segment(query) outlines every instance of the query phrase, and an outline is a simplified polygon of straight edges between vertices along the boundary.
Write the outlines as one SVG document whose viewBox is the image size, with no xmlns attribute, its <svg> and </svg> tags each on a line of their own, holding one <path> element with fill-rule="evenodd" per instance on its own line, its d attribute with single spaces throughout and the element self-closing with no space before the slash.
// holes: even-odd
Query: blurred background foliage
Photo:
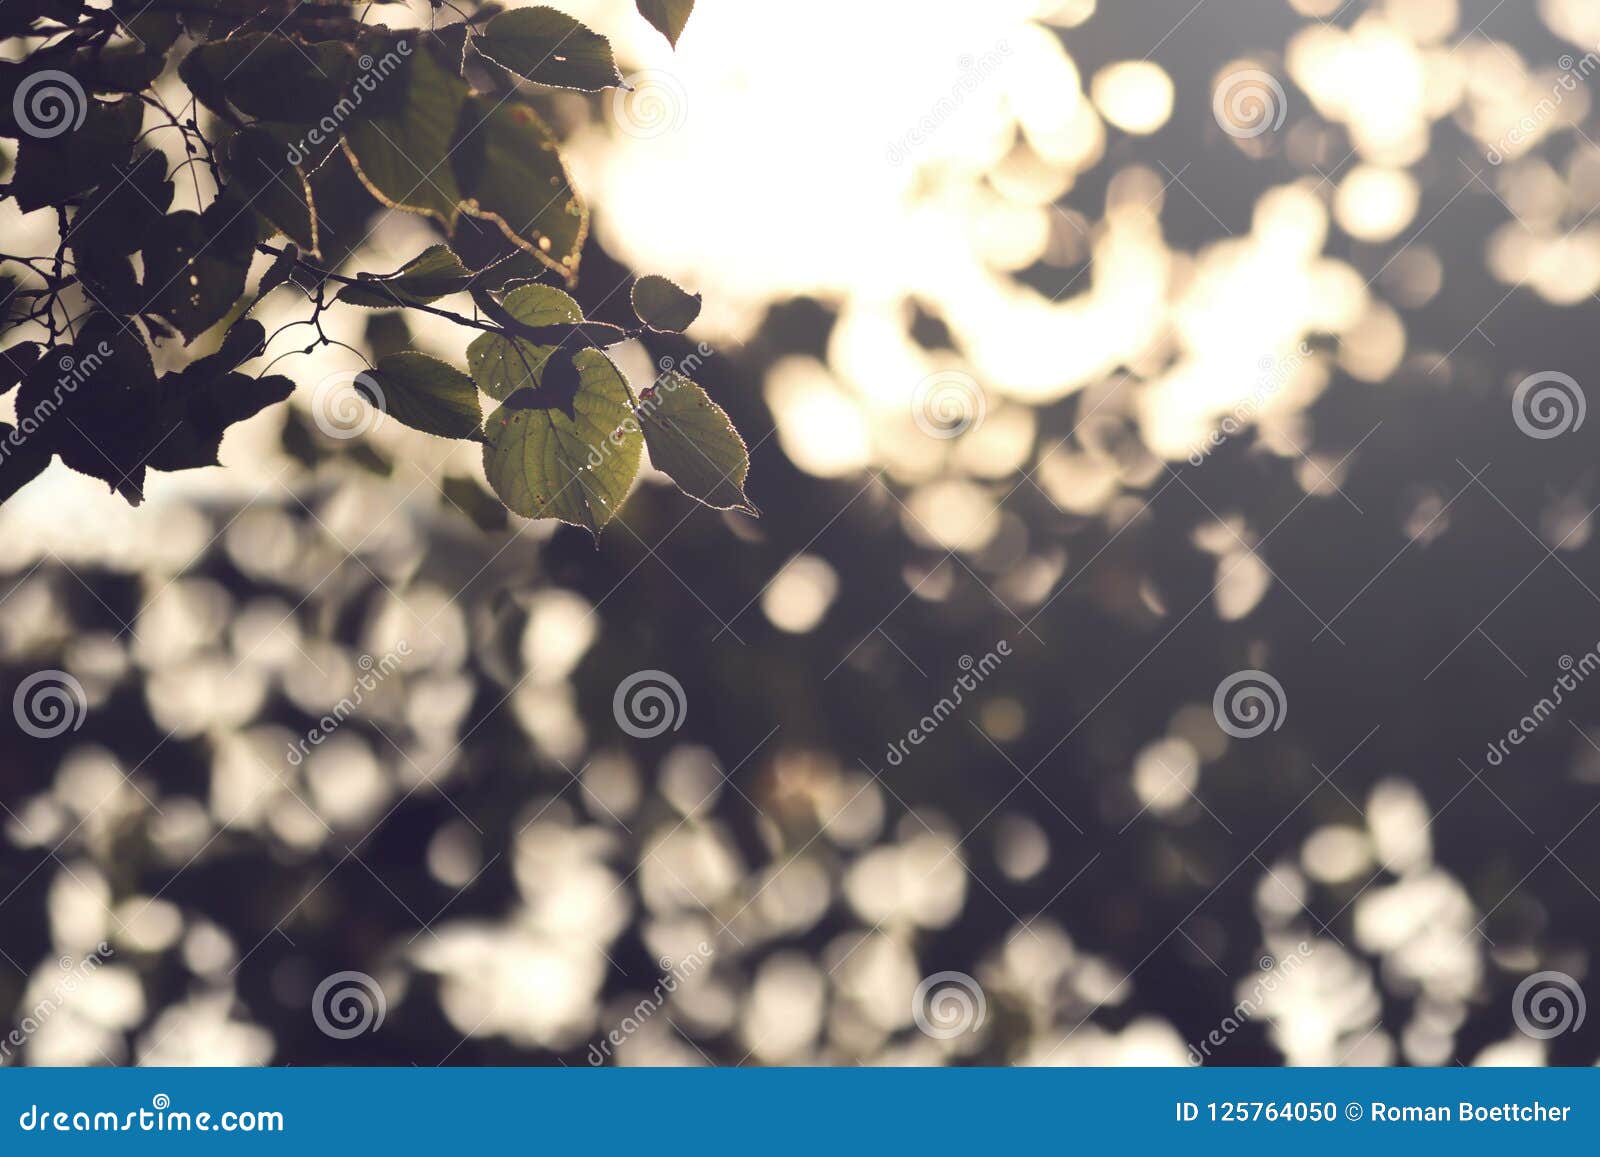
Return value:
<svg viewBox="0 0 1600 1157">
<path fill-rule="evenodd" d="M 1155 0 L 963 0 L 783 6 L 700 0 L 675 53 L 621 0 L 572 0 L 558 6 L 613 37 L 632 90 L 550 102 L 595 217 L 577 296 L 589 308 L 635 267 L 662 272 L 706 300 L 686 338 L 648 336 L 616 351 L 635 388 L 705 343 L 701 380 L 747 438 L 758 519 L 703 510 L 649 473 L 596 548 L 583 533 L 530 522 L 483 530 L 476 455 L 387 422 L 354 442 L 323 436 L 302 397 L 229 432 L 221 470 L 154 479 L 136 512 L 87 479 L 51 474 L 0 509 L 0 692 L 55 667 L 86 689 L 81 727 L 42 741 L 3 721 L 0 1000 L 19 1022 L 59 985 L 60 961 L 109 942 L 113 955 L 8 1058 L 35 1063 L 585 1063 L 592 1046 L 634 1014 L 616 1063 L 1180 1064 L 1257 982 L 1263 959 L 1306 955 L 1208 1063 L 1591 1063 L 1587 1031 L 1539 1041 L 1513 1027 L 1511 990 L 1538 968 L 1588 975 L 1600 866 L 1585 820 L 1600 803 L 1600 709 L 1585 686 L 1498 767 L 1484 755 L 1599 637 L 1592 424 L 1535 440 L 1513 421 L 1513 388 L 1536 371 L 1586 376 L 1600 273 L 1600 165 L 1590 84 L 1600 18 L 1581 0 L 1234 0 L 1188 7 Z M 1210 704 L 1218 683 L 1244 667 L 1270 671 L 1286 692 L 1282 726 L 1250 740 L 1223 734 Z M 387 1004 L 382 1026 L 347 1040 L 320 1032 L 310 1008 L 318 982 L 344 969 L 376 977 Z M 987 997 L 982 1025 L 947 1039 L 918 1030 L 912 1008 L 919 980 L 941 970 L 970 973 Z M 642 740 L 620 726 L 613 696 L 639 670 L 670 672 L 685 691 L 680 727 Z M 459 334 L 379 312 L 330 333 L 373 352 L 409 346 L 459 359 Z M 926 741 L 889 756 L 969 667 L 1004 642 L 1011 653 Z M 332 737 L 296 761 L 293 746 L 402 643 L 407 653 Z M 362 268 L 392 269 L 418 248 L 418 221 L 391 214 L 360 245 Z M 1284 114 L 1261 131 L 1213 98 L 1242 73 Z M 956 438 L 918 407 L 931 379 L 966 405 Z M 706 963 L 645 1018 L 638 1002 L 704 943 Z M 362 364 L 327 349 L 285 367 L 301 383 Z"/>
</svg>

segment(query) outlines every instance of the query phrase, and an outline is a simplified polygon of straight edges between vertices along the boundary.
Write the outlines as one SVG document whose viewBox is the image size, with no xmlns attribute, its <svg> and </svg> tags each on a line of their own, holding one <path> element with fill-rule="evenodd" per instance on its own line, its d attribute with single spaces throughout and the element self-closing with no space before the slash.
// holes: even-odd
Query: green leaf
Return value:
<svg viewBox="0 0 1600 1157">
<path fill-rule="evenodd" d="M 128 96 L 111 105 L 89 98 L 77 107 L 83 112 L 82 123 L 51 138 L 24 135 L 19 145 L 11 190 L 23 212 L 61 203 L 118 176 L 118 169 L 128 161 L 143 118 L 143 106 L 138 96 Z"/>
<path fill-rule="evenodd" d="M 489 418 L 483 465 L 491 486 L 510 510 L 529 518 L 555 518 L 597 532 L 618 513 L 638 470 L 643 439 L 632 421 L 629 391 L 620 373 L 603 353 L 586 349 L 573 356 L 580 380 L 570 403 L 553 395 L 524 409 L 505 404 Z"/>
<path fill-rule="evenodd" d="M 573 188 L 552 132 L 531 108 L 514 100 L 502 102 L 476 96 L 464 112 L 461 141 L 452 158 L 457 184 L 468 200 L 462 207 L 467 214 L 494 222 L 507 239 L 568 280 L 576 277 L 582 247 L 588 232 L 588 210 Z"/>
<path fill-rule="evenodd" d="M 652 275 L 639 278 L 632 288 L 632 303 L 636 314 L 651 330 L 680 333 L 686 330 L 698 316 L 701 308 L 701 295 L 687 293 L 667 278 Z"/>
<path fill-rule="evenodd" d="M 547 6 L 510 10 L 495 16 L 471 43 L 482 55 L 528 80 L 547 85 L 592 91 L 615 86 L 622 81 L 608 40 L 567 15 Z"/>
<path fill-rule="evenodd" d="M 718 509 L 740 509 L 752 514 L 758 513 L 742 490 L 750 468 L 747 447 L 720 406 L 711 401 L 703 389 L 688 378 L 674 372 L 667 375 L 660 386 L 643 391 L 637 414 L 653 465 L 671 478 L 685 494 Z"/>
<path fill-rule="evenodd" d="M 423 432 L 449 438 L 467 438 L 480 434 L 482 417 L 477 389 L 467 375 L 444 362 L 420 352 L 401 352 L 381 359 L 370 376 L 375 379 L 380 396 L 377 403 L 387 414 L 403 424 Z"/>
<path fill-rule="evenodd" d="M 360 115 L 346 123 L 343 144 L 360 181 L 385 205 L 434 216 L 449 230 L 459 214 L 462 195 L 451 161 L 470 92 L 465 82 L 437 58 L 429 40 L 421 41 L 390 76 L 376 83 L 360 107 Z M 393 51 L 399 56 L 399 44 L 414 45 L 414 41 L 396 40 Z"/>
<path fill-rule="evenodd" d="M 229 142 L 226 159 L 226 172 L 231 187 L 236 186 L 241 198 L 277 232 L 281 233 L 313 256 L 320 255 L 320 234 L 313 193 L 304 171 L 291 163 L 277 140 L 259 127 L 253 126 L 241 131 Z"/>
<path fill-rule="evenodd" d="M 555 349 L 554 345 L 539 345 L 524 338 L 512 338 L 486 333 L 469 344 L 467 354 L 469 371 L 478 388 L 498 400 L 504 400 L 519 389 L 539 386 L 544 365 Z M 575 324 L 583 321 L 582 310 L 576 301 L 560 290 L 544 285 L 526 285 L 513 290 L 501 303 L 503 309 L 518 321 L 531 326 Z"/>
<path fill-rule="evenodd" d="M 445 479 L 441 487 L 442 493 L 449 503 L 467 516 L 482 530 L 492 532 L 506 530 L 509 522 L 506 508 L 482 489 L 473 479 L 451 475 Z"/>
<path fill-rule="evenodd" d="M 338 300 L 352 304 L 375 308 L 394 308 L 410 304 L 427 304 L 464 289 L 471 283 L 472 276 L 459 259 L 447 246 L 441 244 L 429 247 L 394 273 L 381 276 L 359 275 L 364 284 L 344 287 L 338 295 Z"/>
<path fill-rule="evenodd" d="M 255 119 L 311 124 L 328 115 L 338 115 L 337 108 L 352 72 L 352 51 L 347 44 L 333 40 L 306 45 L 274 33 L 248 33 L 198 46 L 186 56 L 178 72 L 201 103 L 220 115 L 232 119 L 228 105 Z"/>
<path fill-rule="evenodd" d="M 507 294 L 501 303 L 506 312 L 523 324 L 536 327 L 575 324 L 584 321 L 581 307 L 569 294 L 550 286 L 531 284 L 518 287 Z"/>
<path fill-rule="evenodd" d="M 641 15 L 666 37 L 674 49 L 693 9 L 694 0 L 637 0 L 637 7 Z"/>
<path fill-rule="evenodd" d="M 166 318 L 189 343 L 227 315 L 243 293 L 256 235 L 248 214 L 228 199 L 214 202 L 203 215 L 182 211 L 163 217 L 144 248 L 145 262 L 144 291 L 150 296 L 146 308 Z"/>
</svg>

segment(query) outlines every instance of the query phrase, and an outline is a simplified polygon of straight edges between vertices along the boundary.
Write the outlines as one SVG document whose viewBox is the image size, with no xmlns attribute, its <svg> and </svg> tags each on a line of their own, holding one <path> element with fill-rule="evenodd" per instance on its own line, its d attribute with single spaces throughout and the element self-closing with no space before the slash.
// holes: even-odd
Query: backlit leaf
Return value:
<svg viewBox="0 0 1600 1157">
<path fill-rule="evenodd" d="M 667 38 L 674 48 L 693 10 L 694 0 L 636 0 L 639 13 Z"/>
<path fill-rule="evenodd" d="M 425 41 L 405 42 L 409 52 L 399 67 L 364 96 L 358 115 L 345 124 L 344 146 L 355 171 L 374 196 L 388 206 L 432 215 L 448 228 L 455 223 L 462 194 L 451 162 L 468 97 L 468 86 Z"/>
<path fill-rule="evenodd" d="M 603 353 L 585 349 L 574 356 L 580 383 L 568 406 L 558 401 L 525 409 L 503 406 L 488 419 L 483 465 L 491 486 L 510 510 L 529 518 L 555 518 L 596 532 L 616 515 L 638 470 L 642 440 L 632 416 L 628 389 L 619 371 Z"/>
<path fill-rule="evenodd" d="M 593 91 L 617 85 L 621 80 L 609 41 L 566 14 L 546 6 L 513 9 L 495 16 L 471 42 L 482 55 L 530 81 L 547 85 Z"/>
<path fill-rule="evenodd" d="M 582 247 L 588 233 L 588 210 L 572 187 L 553 134 L 532 108 L 518 102 L 477 97 L 465 108 L 460 144 L 451 158 L 457 186 L 467 199 L 462 209 L 467 213 L 493 222 L 507 239 L 568 279 L 575 277 Z"/>
<path fill-rule="evenodd" d="M 701 308 L 701 295 L 687 293 L 667 278 L 651 275 L 638 279 L 632 290 L 632 303 L 636 314 L 648 327 L 659 332 L 684 332 L 698 316 Z"/>
<path fill-rule="evenodd" d="M 734 508 L 757 514 L 743 490 L 749 467 L 748 449 L 723 410 L 693 381 L 676 372 L 668 374 L 657 387 L 643 391 L 637 413 L 653 466 L 673 479 L 683 493 L 720 510 Z"/>
<path fill-rule="evenodd" d="M 338 300 L 371 308 L 394 308 L 407 304 L 426 304 L 466 288 L 473 276 L 448 247 L 442 244 L 431 246 L 394 273 L 379 277 L 361 276 L 364 284 L 344 287 L 338 295 Z"/>
<path fill-rule="evenodd" d="M 467 375 L 444 362 L 420 352 L 401 352 L 381 359 L 372 374 L 380 391 L 382 406 L 388 415 L 403 424 L 423 432 L 451 438 L 471 437 L 479 433 L 482 418 L 477 388 Z"/>
</svg>

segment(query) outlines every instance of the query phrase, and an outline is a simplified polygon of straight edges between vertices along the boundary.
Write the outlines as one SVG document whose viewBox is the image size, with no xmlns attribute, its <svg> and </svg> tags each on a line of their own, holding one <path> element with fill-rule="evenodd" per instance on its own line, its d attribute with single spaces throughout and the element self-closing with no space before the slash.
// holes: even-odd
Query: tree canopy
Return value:
<svg viewBox="0 0 1600 1157">
<path fill-rule="evenodd" d="M 652 463 L 700 503 L 747 510 L 748 451 L 726 414 L 678 363 L 665 359 L 657 382 L 637 394 L 606 350 L 633 337 L 682 334 L 698 317 L 701 299 L 659 275 L 635 280 L 624 313 L 588 317 L 576 294 L 591 218 L 542 103 L 552 88 L 591 93 L 626 85 L 606 37 L 553 8 L 437 2 L 431 29 L 386 27 L 385 5 L 261 0 L 113 0 L 103 9 L 75 0 L 6 0 L 0 32 L 21 57 L 0 62 L 0 136 L 16 143 L 0 198 L 53 219 L 54 244 L 37 253 L 0 252 L 0 391 L 16 393 L 17 425 L 0 423 L 0 502 L 37 477 L 56 459 L 139 504 L 148 472 L 215 466 L 227 427 L 289 399 L 297 383 L 272 369 L 286 356 L 338 343 L 323 328 L 330 309 L 373 310 L 373 359 L 346 384 L 373 410 L 426 434 L 481 443 L 485 476 L 501 504 L 525 518 L 555 518 L 598 533 L 624 502 L 648 446 Z M 348 269 L 373 217 L 388 209 L 423 215 L 438 239 L 395 270 Z M 463 368 L 410 348 L 406 330 L 378 320 L 426 312 L 476 331 Z M 262 299 L 278 291 L 304 295 L 311 342 L 264 359 L 274 335 L 252 316 Z M 638 0 L 638 12 L 676 47 L 694 0 Z"/>
</svg>

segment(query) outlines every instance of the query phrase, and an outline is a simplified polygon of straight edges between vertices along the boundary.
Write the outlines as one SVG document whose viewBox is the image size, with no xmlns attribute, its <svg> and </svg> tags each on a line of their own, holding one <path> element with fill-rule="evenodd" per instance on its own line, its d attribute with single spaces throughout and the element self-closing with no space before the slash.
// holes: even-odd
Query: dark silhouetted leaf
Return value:
<svg viewBox="0 0 1600 1157">
<path fill-rule="evenodd" d="M 471 43 L 485 57 L 528 80 L 546 85 L 592 91 L 615 86 L 621 81 L 609 41 L 560 11 L 544 6 L 510 10 L 494 17 Z"/>
<path fill-rule="evenodd" d="M 674 49 L 693 10 L 694 0 L 636 0 L 639 13 L 665 36 Z"/>
<path fill-rule="evenodd" d="M 632 288 L 632 302 L 635 313 L 645 325 L 656 331 L 681 333 L 689 327 L 698 316 L 701 308 L 701 295 L 687 293 L 667 278 L 651 275 L 639 278 Z"/>
<path fill-rule="evenodd" d="M 381 406 L 389 416 L 406 425 L 423 432 L 449 438 L 467 438 L 479 434 L 482 420 L 478 392 L 469 376 L 444 362 L 420 352 L 401 352 L 380 360 L 372 374 L 381 395 Z"/>
<path fill-rule="evenodd" d="M 37 363 L 43 351 L 43 347 L 36 342 L 24 342 L 4 350 L 0 350 L 0 395 L 7 393 L 17 385 L 26 374 L 30 372 Z"/>
<path fill-rule="evenodd" d="M 147 309 L 164 317 L 190 342 L 226 316 L 243 292 L 255 237 L 250 215 L 228 200 L 218 200 L 201 215 L 186 210 L 163 217 L 145 249 L 145 291 L 148 296 Z"/>
<path fill-rule="evenodd" d="M 271 265 L 262 276 L 258 286 L 257 294 L 258 298 L 264 297 L 277 288 L 288 282 L 295 270 L 299 254 L 298 247 L 291 242 L 286 244 L 276 257 Z"/>
<path fill-rule="evenodd" d="M 43 18 L 70 25 L 77 22 L 83 6 L 83 0 L 6 0 L 0 7 L 0 35 L 9 36 L 20 34 L 29 28 L 35 21 Z"/>
<path fill-rule="evenodd" d="M 143 118 L 143 106 L 138 96 L 128 96 L 110 105 L 90 98 L 82 105 L 83 119 L 77 127 L 48 138 L 24 136 L 18 147 L 12 191 L 24 212 L 63 202 L 118 176 L 118 169 L 128 161 Z"/>
<path fill-rule="evenodd" d="M 0 422 L 0 503 L 5 502 L 24 486 L 39 476 L 48 466 L 52 456 L 51 451 L 30 438 L 8 423 Z"/>
<path fill-rule="evenodd" d="M 124 256 L 139 251 L 172 202 L 174 187 L 167 175 L 166 156 L 155 150 L 143 150 L 129 164 L 118 167 L 117 178 L 106 182 L 83 206 L 72 219 L 67 239 L 75 252 L 97 249 Z"/>
<path fill-rule="evenodd" d="M 485 476 L 510 510 L 529 518 L 555 518 L 596 532 L 616 515 L 638 470 L 642 440 L 632 416 L 627 387 L 618 370 L 602 352 L 584 349 L 573 357 L 581 379 L 570 411 L 557 407 L 514 409 L 503 406 L 488 419 L 484 457 Z"/>
<path fill-rule="evenodd" d="M 310 125 L 329 115 L 337 116 L 352 69 L 352 49 L 336 40 L 305 45 L 275 33 L 250 33 L 201 45 L 188 54 L 180 67 L 180 75 L 201 102 L 220 115 L 229 116 L 228 104 L 251 118 Z"/>
<path fill-rule="evenodd" d="M 17 396 L 17 429 L 41 450 L 56 453 L 69 468 L 101 480 L 133 504 L 142 501 L 146 464 L 157 437 L 157 415 L 152 404 L 155 378 L 149 352 L 135 330 L 123 329 L 112 316 L 96 313 L 84 323 L 74 344 L 50 349 L 25 376 Z"/>
<path fill-rule="evenodd" d="M 693 381 L 675 372 L 667 374 L 658 387 L 644 391 L 637 413 L 652 464 L 672 479 L 684 493 L 708 505 L 721 509 L 738 508 L 752 514 L 758 513 L 742 491 L 749 468 L 748 449 L 723 410 Z"/>
</svg>

